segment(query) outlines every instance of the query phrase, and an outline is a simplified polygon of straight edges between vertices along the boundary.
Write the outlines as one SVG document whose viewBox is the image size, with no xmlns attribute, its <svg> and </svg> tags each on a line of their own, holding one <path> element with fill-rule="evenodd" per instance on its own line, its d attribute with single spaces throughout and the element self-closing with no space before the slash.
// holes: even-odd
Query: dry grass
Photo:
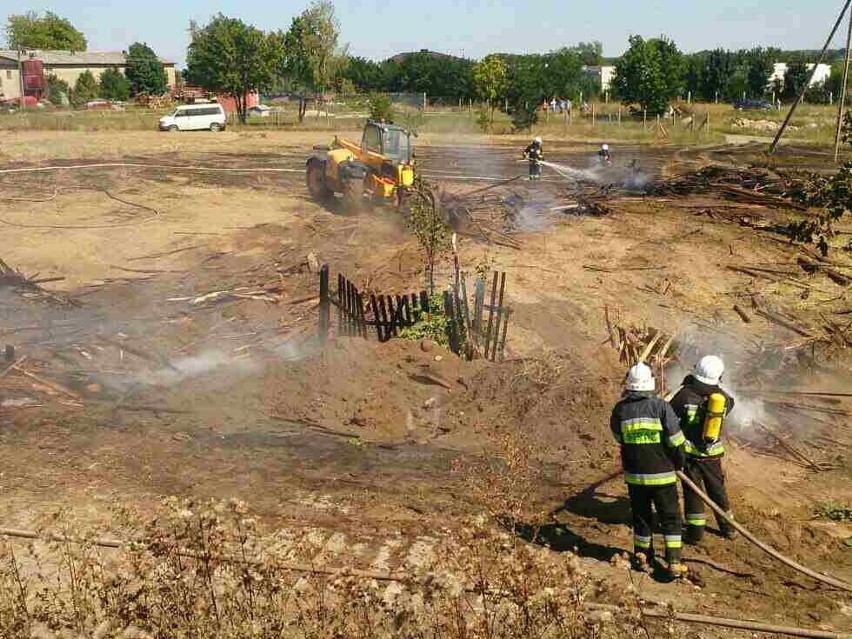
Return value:
<svg viewBox="0 0 852 639">
<path fill-rule="evenodd" d="M 616 103 L 595 104 L 595 116 L 576 114 L 569 123 L 561 114 L 543 115 L 533 131 L 548 138 L 593 142 L 604 139 L 624 143 L 693 145 L 722 143 L 728 135 L 765 138 L 774 136 L 774 131 L 742 125 L 742 121 L 765 121 L 780 123 L 789 108 L 785 105 L 780 111 L 735 111 L 729 104 L 695 104 L 682 106 L 696 115 L 696 122 L 701 123 L 709 113 L 710 128 L 695 127 L 681 119 L 673 123 L 664 119 L 665 135 L 657 128 L 655 119 L 631 119 L 624 108 Z M 124 111 L 51 111 L 16 114 L 0 114 L 0 130 L 19 131 L 35 130 L 76 131 L 109 131 L 156 130 L 159 117 L 166 112 L 131 107 Z M 283 106 L 269 118 L 252 118 L 245 126 L 232 121 L 230 127 L 236 131 L 276 131 L 334 132 L 360 128 L 366 115 L 365 109 L 356 103 L 350 106 L 335 106 L 330 113 L 310 111 L 304 121 L 299 124 L 295 105 Z M 474 135 L 483 133 L 477 123 L 477 110 L 430 106 L 425 113 L 409 108 L 398 108 L 396 121 L 423 134 L 442 135 Z M 836 111 L 834 106 L 805 104 L 799 108 L 785 137 L 790 140 L 817 145 L 827 145 L 833 142 Z M 495 137 L 514 136 L 507 114 L 498 113 L 492 131 Z"/>
<path fill-rule="evenodd" d="M 467 639 L 551 638 L 600 639 L 635 636 L 643 622 L 636 599 L 624 594 L 622 613 L 591 614 L 585 603 L 604 594 L 604 587 L 585 573 L 575 555 L 553 553 L 496 531 L 483 520 L 470 522 L 453 534 L 442 534 L 429 561 L 388 583 L 340 565 L 338 569 L 323 568 L 321 552 L 309 531 L 262 536 L 241 502 L 200 504 L 170 500 L 158 515 L 146 521 L 124 513 L 125 531 L 140 541 L 118 550 L 102 550 L 89 543 L 37 542 L 25 545 L 13 540 L 0 541 L 0 637 L 219 637 L 247 637 Z"/>
</svg>

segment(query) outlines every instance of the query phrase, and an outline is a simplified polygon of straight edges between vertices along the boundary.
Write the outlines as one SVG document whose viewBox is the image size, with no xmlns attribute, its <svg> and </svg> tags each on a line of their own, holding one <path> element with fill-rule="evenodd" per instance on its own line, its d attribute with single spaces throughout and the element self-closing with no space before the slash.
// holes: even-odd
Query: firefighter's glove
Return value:
<svg viewBox="0 0 852 639">
<path fill-rule="evenodd" d="M 686 454 L 683 446 L 670 450 L 669 457 L 672 463 L 676 470 L 681 471 L 683 470 L 686 464 Z"/>
</svg>

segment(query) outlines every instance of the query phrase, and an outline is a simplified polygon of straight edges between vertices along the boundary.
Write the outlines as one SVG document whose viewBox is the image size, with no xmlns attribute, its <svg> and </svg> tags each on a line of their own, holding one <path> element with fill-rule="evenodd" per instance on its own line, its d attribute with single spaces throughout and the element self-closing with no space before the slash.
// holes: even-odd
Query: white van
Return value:
<svg viewBox="0 0 852 639">
<path fill-rule="evenodd" d="M 171 113 L 159 119 L 159 130 L 164 131 L 176 131 L 199 130 L 221 131 L 226 128 L 227 116 L 221 104 L 207 104 L 185 105 L 179 106 Z"/>
</svg>

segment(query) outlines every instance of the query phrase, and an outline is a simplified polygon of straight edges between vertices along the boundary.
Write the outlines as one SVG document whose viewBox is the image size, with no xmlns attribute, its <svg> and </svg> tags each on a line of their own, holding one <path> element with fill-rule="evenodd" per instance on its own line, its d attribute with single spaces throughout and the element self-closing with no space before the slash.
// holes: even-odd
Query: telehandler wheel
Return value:
<svg viewBox="0 0 852 639">
<path fill-rule="evenodd" d="M 312 161 L 307 164 L 306 179 L 306 185 L 310 195 L 316 200 L 321 202 L 327 199 L 331 193 L 325 182 L 324 168 L 321 162 L 316 161 Z"/>
<path fill-rule="evenodd" d="M 360 179 L 351 179 L 343 181 L 343 203 L 347 211 L 356 211 L 361 209 L 364 205 L 364 181 Z"/>
</svg>

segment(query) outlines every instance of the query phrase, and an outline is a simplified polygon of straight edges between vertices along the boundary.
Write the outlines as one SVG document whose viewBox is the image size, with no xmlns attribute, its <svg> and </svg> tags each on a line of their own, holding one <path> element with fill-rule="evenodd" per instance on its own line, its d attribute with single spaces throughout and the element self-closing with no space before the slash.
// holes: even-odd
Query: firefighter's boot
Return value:
<svg viewBox="0 0 852 639">
<path fill-rule="evenodd" d="M 729 540 L 735 538 L 737 535 L 737 531 L 732 524 L 725 520 L 720 518 L 718 522 L 719 527 L 721 535 L 725 538 Z M 733 518 L 733 514 L 729 513 L 728 514 L 729 517 Z"/>
<path fill-rule="evenodd" d="M 688 572 L 688 568 L 682 561 L 682 551 L 681 547 L 667 546 L 665 556 L 667 567 L 667 572 L 672 579 L 679 579 L 685 577 Z"/>
<path fill-rule="evenodd" d="M 684 533 L 684 543 L 688 545 L 698 545 L 703 538 L 705 529 L 703 525 L 700 526 L 687 524 Z"/>
</svg>

